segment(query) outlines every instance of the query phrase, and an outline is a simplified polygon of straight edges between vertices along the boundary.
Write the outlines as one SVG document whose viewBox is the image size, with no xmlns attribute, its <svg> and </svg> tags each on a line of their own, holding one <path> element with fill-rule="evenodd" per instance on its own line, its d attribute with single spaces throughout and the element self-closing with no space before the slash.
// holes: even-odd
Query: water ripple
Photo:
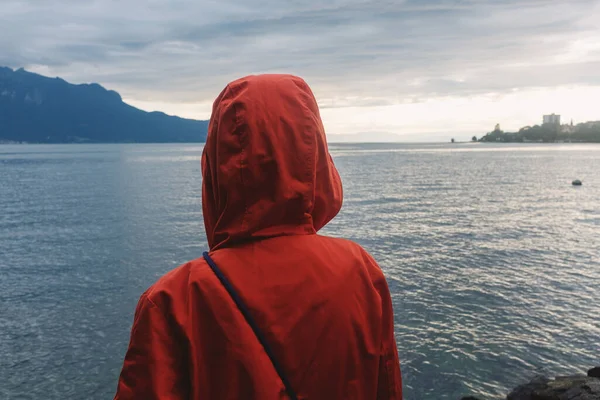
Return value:
<svg viewBox="0 0 600 400">
<path fill-rule="evenodd" d="M 395 311 L 395 324 L 407 400 L 456 399 L 469 393 L 485 399 L 501 398 L 512 387 L 539 372 L 551 375 L 579 372 L 600 362 L 600 202 L 600 146 L 334 145 L 331 149 L 345 185 L 344 210 L 322 233 L 357 240 L 373 254 L 387 274 Z M 200 146 L 161 145 L 1 146 L 0 156 L 0 314 L 0 398 L 103 399 L 112 397 L 128 339 L 133 310 L 139 294 L 160 275 L 182 262 L 198 257 L 206 247 L 200 207 Z M 575 178 L 583 179 L 586 185 L 575 190 L 569 183 Z"/>
</svg>

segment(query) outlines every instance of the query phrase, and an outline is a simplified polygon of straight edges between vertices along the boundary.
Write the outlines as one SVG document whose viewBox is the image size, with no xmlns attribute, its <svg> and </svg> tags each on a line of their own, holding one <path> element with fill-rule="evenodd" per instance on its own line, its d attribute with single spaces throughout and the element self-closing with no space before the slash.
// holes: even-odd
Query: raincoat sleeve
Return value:
<svg viewBox="0 0 600 400">
<path fill-rule="evenodd" d="M 382 320 L 383 324 L 382 331 L 383 333 L 382 338 L 379 368 L 377 400 L 402 400 L 402 382 L 400 365 L 394 331 L 394 319 L 392 303 L 390 294 L 386 279 L 379 267 L 373 259 L 369 257 L 373 265 L 377 272 L 373 280 L 373 283 L 379 294 L 382 302 Z"/>
<path fill-rule="evenodd" d="M 186 376 L 184 370 L 183 353 L 179 344 L 161 309 L 149 299 L 146 292 L 140 299 L 136 308 L 129 346 L 119 380 L 115 400 L 147 400 L 162 399 L 168 400 L 188 399 Z"/>
</svg>

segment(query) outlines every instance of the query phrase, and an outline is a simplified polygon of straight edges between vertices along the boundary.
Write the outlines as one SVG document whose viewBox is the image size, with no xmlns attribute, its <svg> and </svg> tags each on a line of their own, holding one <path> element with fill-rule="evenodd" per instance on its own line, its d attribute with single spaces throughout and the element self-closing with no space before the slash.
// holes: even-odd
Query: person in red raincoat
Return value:
<svg viewBox="0 0 600 400">
<path fill-rule="evenodd" d="M 370 255 L 354 242 L 316 234 L 340 211 L 342 203 L 342 184 L 329 152 L 317 103 L 308 85 L 300 78 L 287 75 L 261 75 L 246 77 L 230 83 L 215 101 L 202 158 L 202 206 L 210 255 L 236 291 L 268 343 L 272 354 L 268 354 L 232 297 L 203 258 L 188 262 L 162 277 L 141 296 L 135 314 L 129 346 L 119 380 L 115 399 L 256 399 L 264 400 L 288 398 L 288 392 L 270 357 L 275 358 L 298 399 L 402 399 L 401 375 L 395 339 L 392 303 L 384 274 Z"/>
</svg>

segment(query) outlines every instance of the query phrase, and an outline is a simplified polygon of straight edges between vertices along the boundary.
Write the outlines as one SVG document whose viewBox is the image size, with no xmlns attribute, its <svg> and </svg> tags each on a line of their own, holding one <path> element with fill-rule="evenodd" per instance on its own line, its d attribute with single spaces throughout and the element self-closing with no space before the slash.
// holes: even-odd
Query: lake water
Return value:
<svg viewBox="0 0 600 400">
<path fill-rule="evenodd" d="M 600 145 L 496 145 L 464 144 L 458 145 L 332 145 L 331 150 L 346 188 L 343 212 L 322 232 L 355 240 L 372 253 L 387 274 L 394 302 L 397 338 L 407 400 L 456 399 L 469 393 L 486 398 L 502 398 L 510 388 L 537 373 L 560 374 L 581 372 L 600 362 Z M 187 260 L 199 257 L 206 246 L 201 213 L 200 145 L 9 145 L 0 148 L 0 399 L 112 399 L 128 339 L 134 308 L 140 294 L 162 274 Z M 570 186 L 575 177 L 585 181 L 580 188 Z"/>
</svg>

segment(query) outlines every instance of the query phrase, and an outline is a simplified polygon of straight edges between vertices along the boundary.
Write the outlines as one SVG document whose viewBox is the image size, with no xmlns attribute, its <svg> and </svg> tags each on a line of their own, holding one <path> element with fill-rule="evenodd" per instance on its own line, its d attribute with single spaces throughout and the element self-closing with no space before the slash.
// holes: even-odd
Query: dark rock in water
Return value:
<svg viewBox="0 0 600 400">
<path fill-rule="evenodd" d="M 507 400 L 600 400 L 600 380 L 596 378 L 588 377 L 581 375 L 571 376 L 556 377 L 553 381 L 543 377 L 538 377 L 526 384 L 516 388 L 507 396 Z"/>
<path fill-rule="evenodd" d="M 582 181 L 577 179 L 578 180 L 574 180 L 572 183 L 573 186 L 582 186 Z"/>
<path fill-rule="evenodd" d="M 542 376 L 538 376 L 532 380 L 528 383 L 521 385 L 517 387 L 507 396 L 507 400 L 529 400 L 533 399 L 533 395 L 534 391 L 541 390 L 547 387 L 549 380 L 548 378 Z"/>
<path fill-rule="evenodd" d="M 552 380 L 542 376 L 537 376 L 529 382 L 517 387 L 507 396 L 507 400 L 600 400 L 600 367 L 595 367 L 587 371 L 587 376 L 582 375 L 564 376 L 559 376 Z M 476 396 L 464 396 L 459 400 L 479 400 Z"/>
</svg>

